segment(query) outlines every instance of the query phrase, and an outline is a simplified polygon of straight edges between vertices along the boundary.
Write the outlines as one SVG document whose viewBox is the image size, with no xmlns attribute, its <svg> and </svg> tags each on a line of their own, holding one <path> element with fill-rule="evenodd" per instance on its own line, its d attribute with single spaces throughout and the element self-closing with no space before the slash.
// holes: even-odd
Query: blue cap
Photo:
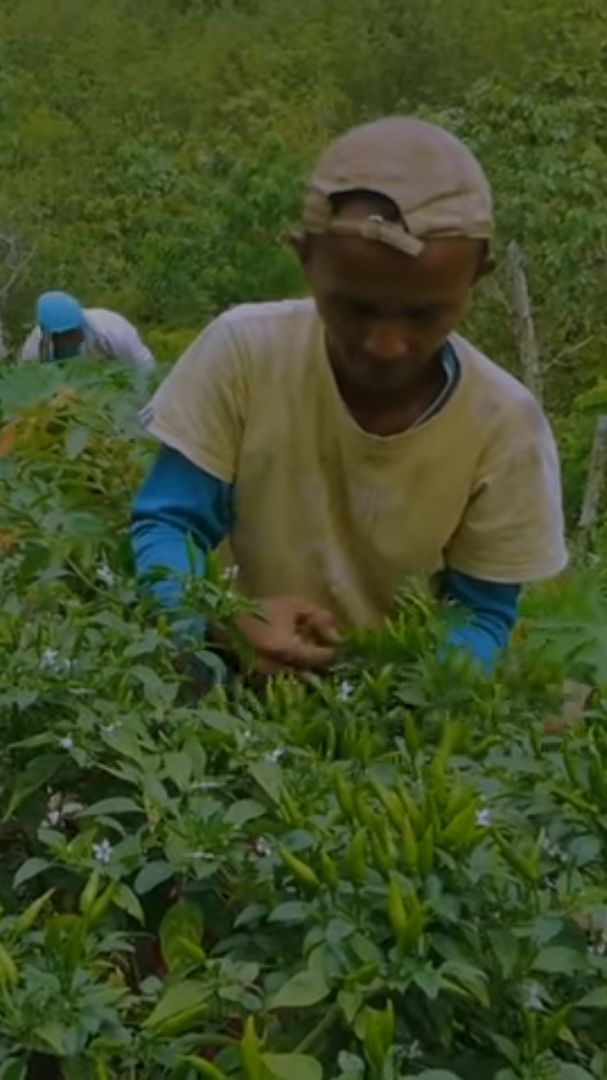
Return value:
<svg viewBox="0 0 607 1080">
<path fill-rule="evenodd" d="M 42 294 L 38 299 L 36 311 L 37 322 L 43 332 L 51 334 L 61 333 L 77 329 L 84 328 L 84 313 L 78 301 L 69 294 L 59 291 L 52 291 Z"/>
</svg>

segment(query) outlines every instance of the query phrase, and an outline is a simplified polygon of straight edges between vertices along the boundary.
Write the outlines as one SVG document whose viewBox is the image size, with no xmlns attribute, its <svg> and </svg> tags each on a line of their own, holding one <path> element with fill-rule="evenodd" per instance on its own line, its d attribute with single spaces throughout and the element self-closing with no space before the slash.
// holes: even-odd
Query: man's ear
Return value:
<svg viewBox="0 0 607 1080">
<path fill-rule="evenodd" d="M 480 253 L 477 267 L 473 283 L 475 284 L 484 277 L 491 273 L 495 269 L 496 261 L 488 243 L 484 241 L 482 244 L 482 249 Z"/>
<path fill-rule="evenodd" d="M 295 253 L 304 269 L 310 258 L 311 247 L 310 236 L 304 230 L 293 230 L 288 235 L 287 240 L 292 249 Z"/>
</svg>

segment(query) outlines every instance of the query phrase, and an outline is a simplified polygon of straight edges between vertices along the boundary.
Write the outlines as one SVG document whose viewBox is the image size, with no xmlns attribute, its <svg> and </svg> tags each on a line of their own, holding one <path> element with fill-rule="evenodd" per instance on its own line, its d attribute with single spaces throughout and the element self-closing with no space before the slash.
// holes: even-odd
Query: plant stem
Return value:
<svg viewBox="0 0 607 1080">
<path fill-rule="evenodd" d="M 311 1049 L 320 1037 L 328 1030 L 339 1015 L 339 1007 L 337 1003 L 334 1003 L 321 1019 L 307 1034 L 295 1048 L 294 1053 L 303 1053 Z"/>
</svg>

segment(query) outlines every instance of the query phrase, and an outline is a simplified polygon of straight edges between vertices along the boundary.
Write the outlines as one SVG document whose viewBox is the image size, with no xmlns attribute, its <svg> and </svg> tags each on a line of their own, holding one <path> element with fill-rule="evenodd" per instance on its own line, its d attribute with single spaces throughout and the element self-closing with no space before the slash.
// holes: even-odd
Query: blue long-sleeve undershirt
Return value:
<svg viewBox="0 0 607 1080">
<path fill-rule="evenodd" d="M 206 553 L 216 547 L 230 533 L 233 516 L 233 488 L 190 462 L 178 452 L 162 445 L 147 478 L 136 498 L 133 509 L 131 534 L 138 578 L 144 578 L 153 568 L 166 568 L 174 575 L 148 585 L 149 592 L 157 603 L 167 610 L 179 608 L 182 594 L 181 576 L 193 572 L 201 575 L 204 571 Z M 495 583 L 478 579 L 449 568 L 442 574 L 441 595 L 461 607 L 463 619 L 448 635 L 446 645 L 464 651 L 489 673 L 499 653 L 507 644 L 510 631 L 516 620 L 520 585 Z M 187 544 L 188 535 L 194 543 Z"/>
</svg>

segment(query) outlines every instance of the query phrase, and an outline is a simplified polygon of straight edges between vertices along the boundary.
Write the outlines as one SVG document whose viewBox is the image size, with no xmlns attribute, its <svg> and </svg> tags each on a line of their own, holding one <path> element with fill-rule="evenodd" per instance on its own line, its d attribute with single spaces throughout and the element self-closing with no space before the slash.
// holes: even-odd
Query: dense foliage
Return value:
<svg viewBox="0 0 607 1080">
<path fill-rule="evenodd" d="M 551 402 L 569 401 L 573 385 L 586 390 L 601 373 L 607 222 L 605 11 L 597 0 L 513 0 L 500 6 L 485 0 L 331 0 L 179 0 L 122 0 L 7 3 L 0 4 L 0 236 L 13 233 L 33 256 L 8 297 L 1 297 L 3 248 L 0 241 L 0 303 L 15 343 L 30 321 L 34 296 L 45 287 L 68 287 L 91 306 L 107 304 L 125 312 L 149 333 L 152 345 L 169 359 L 219 308 L 242 300 L 283 296 L 301 289 L 297 267 L 280 236 L 296 217 L 302 177 L 328 136 L 359 120 L 394 111 L 420 112 L 449 123 L 476 147 L 494 183 L 499 221 L 498 256 L 513 236 L 524 244 L 529 259 L 530 277 Z M 507 276 L 503 268 L 484 291 L 472 325 L 481 345 L 499 361 L 516 367 L 516 350 L 507 311 Z"/>
<path fill-rule="evenodd" d="M 129 499 L 148 451 L 136 430 L 136 395 L 123 372 L 70 367 L 6 369 L 0 382 L 0 502 L 3 508 L 0 637 L 0 851 L 0 1077 L 90 1078 L 235 1077 L 300 1080 L 412 1077 L 580 1080 L 606 1076 L 607 786 L 604 708 L 597 703 L 582 730 L 549 735 L 544 722 L 559 706 L 559 684 L 567 672 L 596 681 L 605 657 L 592 620 L 605 618 L 599 591 L 586 603 L 584 574 L 532 595 L 516 646 L 498 681 L 485 683 L 458 663 L 435 660 L 441 620 L 419 589 L 401 597 L 401 614 L 385 632 L 359 636 L 347 644 L 336 672 L 321 681 L 274 680 L 265 690 L 236 683 L 201 695 L 183 667 L 167 629 L 137 600 L 125 537 Z M 238 605 L 228 583 L 214 579 L 198 591 L 197 604 L 223 621 Z"/>
</svg>

